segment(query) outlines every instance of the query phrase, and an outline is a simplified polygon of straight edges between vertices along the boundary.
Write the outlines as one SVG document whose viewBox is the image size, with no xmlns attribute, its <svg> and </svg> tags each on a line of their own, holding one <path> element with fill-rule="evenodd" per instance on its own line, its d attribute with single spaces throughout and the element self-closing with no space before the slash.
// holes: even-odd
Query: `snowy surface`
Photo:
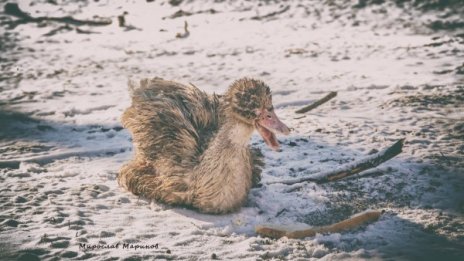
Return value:
<svg viewBox="0 0 464 261">
<path fill-rule="evenodd" d="M 62 258 L 97 260 L 183 260 L 209 260 L 215 255 L 218 259 L 247 260 L 283 259 L 288 260 L 328 259 L 457 260 L 464 256 L 464 29 L 434 29 L 430 24 L 463 21 L 462 13 L 452 9 L 434 10 L 388 1 L 363 7 L 358 2 L 338 1 L 255 1 L 192 1 L 176 6 L 163 1 L 18 1 L 20 7 L 34 16 L 72 16 L 79 19 L 112 18 L 110 26 L 92 27 L 86 26 L 62 28 L 63 24 L 51 22 L 21 24 L 13 28 L 14 17 L 0 13 L 0 66 L 0 162 L 24 161 L 18 166 L 0 168 L 0 259 L 55 260 Z M 246 76 L 262 79 L 271 86 L 275 108 L 280 118 L 295 130 L 289 137 L 280 137 L 282 152 L 272 152 L 256 134 L 250 144 L 263 150 L 266 161 L 263 181 L 305 176 L 339 167 L 389 145 L 399 138 L 407 138 L 403 153 L 377 168 L 344 180 L 323 185 L 307 184 L 290 186 L 275 184 L 253 189 L 245 206 L 234 214 L 214 216 L 146 201 L 120 189 L 116 181 L 118 169 L 133 156 L 130 134 L 120 126 L 119 117 L 129 103 L 127 81 L 155 76 L 193 84 L 208 92 L 222 93 L 233 80 Z M 324 235 L 298 240 L 261 238 L 254 233 L 254 225 L 269 224 L 305 227 L 330 224 L 367 209 L 386 210 L 379 221 L 347 233 Z M 295 110 L 323 96 L 330 91 L 338 91 L 337 98 L 302 116 L 295 114 Z M 90 245 L 159 245 L 154 249 L 78 249 L 84 243 Z M 184 21 L 188 21 L 190 36 L 176 39 L 176 33 L 183 33 Z M 124 13 L 127 27 L 119 27 L 116 18 Z M 169 18 L 179 10 L 190 12 L 190 16 Z M 54 159 L 35 163 L 40 157 Z"/>
</svg>

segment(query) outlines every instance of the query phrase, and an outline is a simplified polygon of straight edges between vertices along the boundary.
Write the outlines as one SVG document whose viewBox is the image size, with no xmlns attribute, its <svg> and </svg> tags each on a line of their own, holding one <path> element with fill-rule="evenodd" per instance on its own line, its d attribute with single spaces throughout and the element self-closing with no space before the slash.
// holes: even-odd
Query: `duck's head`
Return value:
<svg viewBox="0 0 464 261">
<path fill-rule="evenodd" d="M 226 94 L 226 99 L 229 106 L 229 110 L 233 117 L 243 124 L 247 124 L 255 128 L 263 138 L 266 144 L 276 151 L 279 147 L 279 144 L 275 134 L 278 133 L 286 135 L 290 134 L 290 129 L 283 123 L 279 119 L 275 113 L 273 105 L 271 92 L 269 87 L 263 81 L 248 78 L 244 78 L 234 82 L 229 88 Z"/>
</svg>

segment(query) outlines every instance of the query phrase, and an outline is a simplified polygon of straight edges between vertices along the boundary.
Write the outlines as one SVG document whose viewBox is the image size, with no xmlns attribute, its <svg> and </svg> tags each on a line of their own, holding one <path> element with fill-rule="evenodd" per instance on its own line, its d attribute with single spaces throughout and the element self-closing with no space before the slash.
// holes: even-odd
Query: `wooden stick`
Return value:
<svg viewBox="0 0 464 261">
<path fill-rule="evenodd" d="M 256 16 L 249 18 L 252 20 L 260 20 L 272 17 L 278 15 L 279 15 L 289 10 L 290 8 L 290 6 L 286 5 L 288 6 L 286 6 L 280 10 L 273 12 L 270 13 L 262 16 Z"/>
<path fill-rule="evenodd" d="M 306 177 L 287 180 L 275 181 L 264 183 L 267 184 L 283 184 L 290 185 L 305 182 L 314 182 L 320 184 L 334 181 L 350 176 L 354 175 L 368 169 L 376 167 L 384 162 L 389 160 L 402 152 L 403 145 L 404 143 L 404 139 L 400 139 L 391 146 L 373 155 L 367 157 L 357 162 L 349 164 L 339 169 L 326 172 L 323 172 Z"/>
<path fill-rule="evenodd" d="M 381 215 L 382 211 L 366 211 L 342 221 L 328 226 L 317 227 L 301 230 L 296 230 L 294 231 L 283 228 L 279 228 L 271 226 L 256 226 L 255 230 L 257 234 L 263 236 L 278 239 L 276 238 L 286 237 L 290 238 L 297 239 L 314 236 L 319 233 L 336 233 L 356 228 L 366 223 L 371 222 L 378 220 Z"/>
<path fill-rule="evenodd" d="M 4 13 L 10 15 L 20 18 L 21 20 L 16 21 L 17 24 L 24 23 L 32 22 L 39 23 L 43 21 L 52 21 L 75 25 L 76 26 L 86 25 L 91 26 L 104 26 L 109 25 L 112 23 L 111 19 L 91 20 L 84 20 L 76 19 L 70 16 L 60 17 L 33 17 L 28 13 L 21 10 L 17 3 L 7 3 L 4 7 Z"/>
<path fill-rule="evenodd" d="M 296 111 L 295 112 L 295 113 L 300 114 L 305 113 L 325 103 L 335 97 L 336 97 L 337 93 L 338 92 L 330 92 L 330 93 L 315 102 L 300 109 Z"/>
<path fill-rule="evenodd" d="M 188 25 L 187 21 L 184 21 L 184 33 L 178 33 L 176 34 L 176 38 L 184 38 L 188 37 L 190 33 L 188 29 Z"/>
</svg>

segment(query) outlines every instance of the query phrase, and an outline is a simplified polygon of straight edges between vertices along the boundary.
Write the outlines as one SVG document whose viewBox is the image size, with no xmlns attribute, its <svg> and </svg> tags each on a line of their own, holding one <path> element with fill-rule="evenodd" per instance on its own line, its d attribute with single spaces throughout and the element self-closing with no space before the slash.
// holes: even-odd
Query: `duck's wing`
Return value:
<svg viewBox="0 0 464 261">
<path fill-rule="evenodd" d="M 189 168 L 197 164 L 201 155 L 207 147 L 212 136 L 217 132 L 219 125 L 220 102 L 218 97 L 214 95 L 208 95 L 194 86 L 188 86 L 159 78 L 142 80 L 138 86 L 132 86 L 132 105 L 123 113 L 122 124 L 132 132 L 133 140 L 136 150 L 136 157 L 173 167 Z"/>
</svg>

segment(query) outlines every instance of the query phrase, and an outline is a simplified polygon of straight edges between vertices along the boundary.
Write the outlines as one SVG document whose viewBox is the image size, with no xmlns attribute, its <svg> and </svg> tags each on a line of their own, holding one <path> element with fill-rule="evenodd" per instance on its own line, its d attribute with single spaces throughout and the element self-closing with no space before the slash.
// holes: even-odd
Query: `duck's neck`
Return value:
<svg viewBox="0 0 464 261">
<path fill-rule="evenodd" d="M 222 139 L 226 143 L 230 144 L 233 149 L 243 149 L 248 147 L 254 128 L 251 126 L 236 120 L 230 120 L 225 123 L 220 129 L 215 140 L 221 141 Z"/>
<path fill-rule="evenodd" d="M 204 153 L 199 165 L 194 170 L 193 181 L 195 188 L 193 205 L 207 212 L 216 213 L 223 213 L 240 206 L 247 194 L 251 186 L 251 176 L 252 174 L 250 153 L 248 145 L 253 131 L 253 127 L 233 119 L 230 119 L 224 122 Z"/>
<path fill-rule="evenodd" d="M 202 164 L 209 164 L 208 160 L 225 160 L 221 158 L 241 157 L 244 152 L 247 151 L 250 140 L 254 129 L 251 125 L 246 124 L 236 119 L 230 118 L 222 124 L 218 132 L 212 140 L 209 145 L 202 158 Z"/>
</svg>

